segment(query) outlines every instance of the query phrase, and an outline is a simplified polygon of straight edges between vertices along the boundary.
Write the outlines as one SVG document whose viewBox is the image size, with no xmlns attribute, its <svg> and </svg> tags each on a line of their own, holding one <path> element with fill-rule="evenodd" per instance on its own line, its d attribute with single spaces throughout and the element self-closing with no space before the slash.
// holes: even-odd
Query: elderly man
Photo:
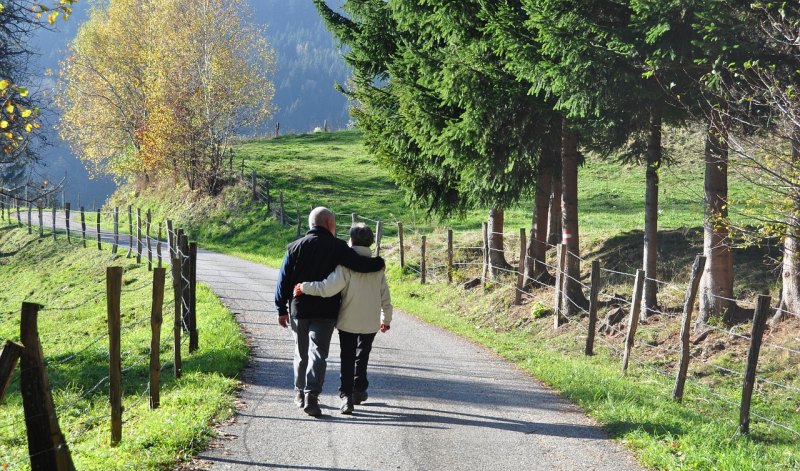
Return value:
<svg viewBox="0 0 800 471">
<path fill-rule="evenodd" d="M 298 283 L 323 280 L 339 265 L 364 273 L 376 272 L 384 269 L 384 261 L 379 258 L 361 257 L 343 241 L 334 236 L 336 230 L 335 217 L 331 211 L 323 207 L 316 207 L 309 215 L 309 231 L 306 236 L 290 244 L 280 270 L 275 296 L 279 324 L 286 329 L 290 324 L 295 338 L 294 365 L 295 404 L 309 415 L 316 417 L 321 415 L 318 398 L 323 386 L 331 338 L 339 312 L 341 295 L 326 298 L 307 295 L 293 298 L 293 288 Z"/>
</svg>

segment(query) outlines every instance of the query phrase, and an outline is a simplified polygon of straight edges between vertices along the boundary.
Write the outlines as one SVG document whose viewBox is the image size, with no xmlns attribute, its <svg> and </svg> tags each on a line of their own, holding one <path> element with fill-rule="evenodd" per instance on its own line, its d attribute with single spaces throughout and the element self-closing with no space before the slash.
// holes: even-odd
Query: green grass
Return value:
<svg viewBox="0 0 800 471">
<path fill-rule="evenodd" d="M 199 350 L 189 355 L 186 343 L 183 349 L 183 377 L 175 379 L 170 365 L 161 372 L 161 407 L 151 412 L 147 396 L 150 335 L 150 287 L 153 275 L 130 259 L 112 257 L 109 252 L 68 246 L 61 236 L 56 243 L 50 238 L 39 239 L 19 229 L 3 228 L 0 232 L 0 280 L 4 287 L 0 295 L 0 339 L 19 340 L 19 308 L 23 300 L 40 303 L 46 307 L 39 315 L 39 332 L 48 366 L 47 370 L 61 428 L 65 435 L 77 469 L 169 469 L 201 450 L 213 435 L 212 423 L 233 415 L 237 375 L 246 362 L 248 351 L 238 327 L 231 314 L 205 286 L 199 285 L 197 294 Z M 123 401 L 123 440 L 117 447 L 110 447 L 108 392 L 108 347 L 105 296 L 105 267 L 114 265 L 124 267 L 122 303 Z M 27 445 L 17 369 L 7 396 L 0 405 L 0 464 L 9 463 L 12 469 L 27 469 Z M 172 365 L 171 321 L 174 310 L 168 286 L 162 330 L 161 363 Z"/>
<path fill-rule="evenodd" d="M 461 288 L 444 285 L 421 285 L 395 266 L 389 271 L 393 302 L 396 307 L 486 346 L 554 388 L 565 397 L 576 403 L 634 451 L 645 466 L 659 469 L 788 470 L 800 467 L 800 453 L 797 436 L 758 421 L 752 423 L 750 436 L 736 435 L 739 385 L 731 382 L 717 383 L 712 391 L 702 380 L 689 380 L 682 405 L 670 400 L 674 377 L 661 374 L 665 367 L 657 362 L 639 362 L 636 358 L 644 348 L 640 345 L 634 353 L 634 360 L 627 376 L 621 374 L 621 361 L 599 342 L 592 357 L 582 356 L 583 340 L 574 329 L 565 328 L 557 334 L 552 331 L 552 319 L 525 319 L 521 322 L 499 321 L 508 325 L 498 326 L 488 313 L 497 311 L 505 296 L 486 295 L 480 289 L 466 293 Z M 753 410 L 772 416 L 800 430 L 800 416 L 793 410 L 798 405 L 784 393 L 773 391 L 768 396 L 761 387 L 754 396 Z M 611 341 L 621 348 L 621 339 Z M 526 307 L 535 310 L 535 304 Z"/>
<path fill-rule="evenodd" d="M 756 421 L 750 437 L 735 436 L 740 379 L 717 374 L 714 365 L 740 370 L 746 351 L 725 335 L 712 336 L 697 349 L 719 340 L 726 344 L 724 353 L 694 360 L 684 406 L 670 401 L 675 357 L 638 356 L 629 377 L 621 378 L 619 361 L 606 351 L 590 359 L 580 355 L 579 332 L 570 324 L 554 335 L 548 315 L 553 295 L 548 291 L 536 291 L 523 307 L 510 307 L 511 291 L 507 288 L 468 292 L 441 284 L 420 286 L 395 266 L 390 271 L 395 304 L 402 309 L 488 346 L 575 401 L 636 453 L 641 462 L 650 467 L 668 469 L 797 469 L 799 461 L 796 436 Z M 406 229 L 407 262 L 412 268 L 419 265 L 419 235 L 428 234 L 428 267 L 444 264 L 445 228 L 454 228 L 456 246 L 473 246 L 481 244 L 480 225 L 485 219 L 485 211 L 471 211 L 464 218 L 442 221 L 428 219 L 423 211 L 406 206 L 402 194 L 364 149 L 358 132 L 348 131 L 240 143 L 235 155 L 270 180 L 273 198 L 282 189 L 289 215 L 299 206 L 305 215 L 312 205 L 325 205 L 340 213 L 339 226 L 349 226 L 351 212 L 387 222 L 383 252 L 391 265 L 396 264 L 398 248 L 393 222 L 402 221 Z M 249 191 L 242 186 L 230 188 L 217 200 L 210 200 L 166 184 L 147 190 L 128 187 L 117 194 L 112 204 L 155 208 L 155 214 L 170 214 L 206 247 L 277 267 L 296 231 L 266 217 L 263 205 L 251 203 Z M 605 268 L 630 272 L 641 266 L 644 210 L 644 167 L 598 159 L 590 154 L 578 175 L 582 255 L 589 259 L 599 259 Z M 661 170 L 659 279 L 676 283 L 662 290 L 662 309 L 679 311 L 693 256 L 702 251 L 703 184 L 702 135 L 682 132 L 671 134 L 667 146 L 673 162 Z M 762 291 L 778 292 L 777 277 L 765 262 L 780 255 L 774 246 L 735 251 L 736 296 L 748 298 Z M 759 384 L 753 409 L 800 430 L 797 395 Z M 667 316 L 641 327 L 636 352 L 644 354 L 646 342 L 674 345 L 679 327 L 676 319 Z M 796 357 L 763 353 L 761 368 L 770 378 L 800 388 Z M 525 201 L 506 211 L 506 234 L 530 226 L 531 202 Z M 625 277 L 603 275 L 604 293 L 630 296 L 631 280 Z M 732 198 L 744 198 L 753 188 L 732 176 L 730 183 Z M 479 250 L 456 249 L 456 261 L 480 261 Z M 509 259 L 516 259 L 516 239 L 512 235 L 505 240 Z M 474 267 L 457 272 L 458 282 L 475 274 Z M 789 340 L 791 348 L 800 348 L 796 335 L 770 341 Z M 738 225 L 746 220 L 734 211 L 733 218 Z M 666 376 L 654 373 L 654 369 L 668 372 Z"/>
</svg>

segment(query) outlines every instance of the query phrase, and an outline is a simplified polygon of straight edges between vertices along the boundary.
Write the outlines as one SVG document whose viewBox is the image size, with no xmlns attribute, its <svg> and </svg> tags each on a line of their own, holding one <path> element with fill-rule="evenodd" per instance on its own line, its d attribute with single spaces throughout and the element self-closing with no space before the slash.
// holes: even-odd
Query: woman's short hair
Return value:
<svg viewBox="0 0 800 471">
<path fill-rule="evenodd" d="M 372 230 L 368 226 L 363 223 L 356 223 L 349 229 L 349 236 L 353 246 L 358 246 L 369 247 L 373 244 L 375 239 Z"/>
</svg>

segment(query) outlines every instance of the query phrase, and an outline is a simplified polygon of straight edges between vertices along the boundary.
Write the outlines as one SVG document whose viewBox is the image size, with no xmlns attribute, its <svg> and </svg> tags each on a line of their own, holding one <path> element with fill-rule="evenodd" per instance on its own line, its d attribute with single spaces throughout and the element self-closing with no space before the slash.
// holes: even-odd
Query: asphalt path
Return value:
<svg viewBox="0 0 800 471">
<path fill-rule="evenodd" d="M 292 357 L 293 341 L 291 332 L 278 326 L 273 297 L 278 270 L 230 256 L 202 250 L 198 251 L 197 274 L 232 311 L 252 345 L 251 361 L 241 377 L 240 407 L 235 419 L 218 427 L 220 436 L 187 468 L 194 469 L 391 470 L 641 470 L 628 451 L 612 439 L 576 407 L 505 360 L 468 341 L 402 312 L 396 312 L 391 331 L 377 336 L 371 358 L 369 399 L 349 416 L 338 413 L 339 344 L 335 333 L 324 391 L 320 398 L 323 414 L 319 419 L 308 416 L 293 405 Z M 93 229 L 87 228 L 87 237 L 94 237 Z"/>
</svg>

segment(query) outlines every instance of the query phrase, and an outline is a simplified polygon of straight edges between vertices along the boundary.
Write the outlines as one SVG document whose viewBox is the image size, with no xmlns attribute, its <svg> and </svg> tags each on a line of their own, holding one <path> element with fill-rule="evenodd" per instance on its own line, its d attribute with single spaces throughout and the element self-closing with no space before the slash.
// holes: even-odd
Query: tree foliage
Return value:
<svg viewBox="0 0 800 471">
<path fill-rule="evenodd" d="M 62 72 L 62 91 L 58 102 L 63 110 L 61 133 L 81 159 L 92 165 L 96 172 L 108 173 L 120 178 L 165 174 L 184 178 L 192 188 L 200 188 L 214 195 L 221 187 L 220 173 L 233 133 L 258 125 L 271 115 L 273 55 L 264 38 L 262 30 L 249 22 L 249 14 L 244 0 L 206 0 L 190 3 L 177 0 L 119 0 L 93 10 L 89 21 L 80 28 Z M 182 18 L 179 28 L 174 23 L 176 18 Z"/>
</svg>

